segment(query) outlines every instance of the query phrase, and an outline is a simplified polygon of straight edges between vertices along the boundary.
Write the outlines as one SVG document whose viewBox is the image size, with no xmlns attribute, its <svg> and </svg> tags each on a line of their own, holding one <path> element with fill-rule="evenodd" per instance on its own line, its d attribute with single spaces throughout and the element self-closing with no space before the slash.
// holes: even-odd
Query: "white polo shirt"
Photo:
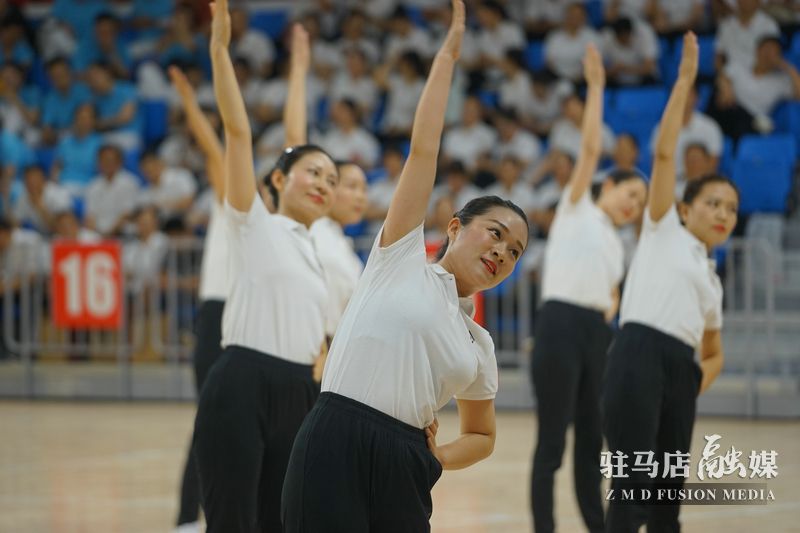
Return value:
<svg viewBox="0 0 800 533">
<path fill-rule="evenodd" d="M 326 335 L 333 336 L 363 270 L 363 264 L 354 251 L 352 240 L 345 235 L 341 225 L 328 217 L 322 217 L 311 226 L 310 233 L 316 249 L 317 255 L 325 273 L 329 295 L 329 303 L 326 327 Z"/>
<path fill-rule="evenodd" d="M 733 63 L 725 67 L 725 73 L 730 79 L 737 102 L 753 116 L 770 115 L 776 105 L 783 100 L 791 99 L 795 93 L 791 77 L 785 72 L 779 70 L 770 72 L 759 76 L 755 76 L 751 67 L 745 67 L 739 64 Z"/>
<path fill-rule="evenodd" d="M 780 36 L 780 30 L 775 20 L 761 11 L 757 11 L 747 26 L 743 26 L 738 18 L 732 15 L 723 20 L 718 26 L 715 43 L 716 51 L 724 55 L 727 60 L 727 64 L 737 63 L 749 68 L 754 62 L 757 44 L 764 36 Z"/>
<path fill-rule="evenodd" d="M 609 217 L 593 202 L 588 189 L 574 205 L 569 198 L 571 187 L 567 186 L 563 191 L 549 233 L 545 255 L 542 288 L 542 301 L 555 300 L 604 312 L 613 306 L 612 292 L 622 280 L 624 272 L 624 248 L 616 228 Z"/>
<path fill-rule="evenodd" d="M 481 121 L 468 127 L 463 125 L 452 128 L 443 136 L 442 147 L 443 153 L 449 158 L 461 161 L 468 168 L 472 168 L 476 163 L 479 156 L 491 153 L 498 136 L 494 129 Z"/>
<path fill-rule="evenodd" d="M 128 171 L 123 169 L 115 173 L 111 180 L 103 176 L 96 176 L 87 188 L 85 198 L 85 213 L 95 219 L 96 229 L 102 234 L 108 234 L 121 217 L 129 215 L 135 208 L 140 194 L 140 189 L 138 179 Z"/>
<path fill-rule="evenodd" d="M 699 346 L 705 330 L 719 330 L 722 326 L 722 303 L 723 289 L 715 268 L 715 262 L 709 258 L 705 245 L 690 233 L 681 223 L 674 204 L 658 223 L 651 220 L 648 209 L 645 212 L 640 240 L 627 277 L 621 305 L 621 325 L 629 322 L 643 324 L 668 334 L 694 348 Z"/>
<path fill-rule="evenodd" d="M 681 175 L 684 171 L 684 159 L 686 148 L 693 144 L 699 144 L 705 146 L 711 156 L 720 157 L 723 147 L 723 133 L 716 121 L 703 113 L 698 111 L 694 111 L 688 123 L 681 128 L 675 150 L 675 158 L 676 174 Z M 658 124 L 652 131 L 650 145 L 651 151 L 655 151 L 659 128 Z"/>
<path fill-rule="evenodd" d="M 298 222 L 282 215 L 269 215 L 260 197 L 256 196 L 248 213 L 237 211 L 226 202 L 224 208 L 229 243 L 228 264 L 228 287 L 222 327 L 222 346 L 238 345 L 301 364 L 311 365 L 319 354 L 324 337 L 328 298 L 324 275 L 307 228 Z"/>
<path fill-rule="evenodd" d="M 227 266 L 229 249 L 224 216 L 223 206 L 214 196 L 205 240 L 201 265 L 201 273 L 199 291 L 199 297 L 201 301 L 212 300 L 225 301 L 227 297 Z"/>
<path fill-rule="evenodd" d="M 582 80 L 583 69 L 582 62 L 586 47 L 590 43 L 599 43 L 599 36 L 592 28 L 585 26 L 573 36 L 560 29 L 550 32 L 547 36 L 544 43 L 544 53 L 548 66 L 560 77 L 572 80 Z"/>
<path fill-rule="evenodd" d="M 323 378 L 322 390 L 337 393 L 363 403 L 417 428 L 423 428 L 432 423 L 435 413 L 453 397 L 468 400 L 494 399 L 497 390 L 498 378 L 493 343 L 489 333 L 471 319 L 471 298 L 458 298 L 454 276 L 437 264 L 427 264 L 422 224 L 385 249 L 380 247 L 380 233 L 377 237 L 365 269 L 341 321 L 329 353 Z"/>
</svg>

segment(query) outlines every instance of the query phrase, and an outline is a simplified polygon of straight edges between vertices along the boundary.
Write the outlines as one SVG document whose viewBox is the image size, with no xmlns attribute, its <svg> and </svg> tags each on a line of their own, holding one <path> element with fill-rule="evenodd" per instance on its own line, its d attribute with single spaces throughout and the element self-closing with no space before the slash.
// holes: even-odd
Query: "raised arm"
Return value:
<svg viewBox="0 0 800 533">
<path fill-rule="evenodd" d="M 435 57 L 414 117 L 409 155 L 399 178 L 399 182 L 388 211 L 382 234 L 380 246 L 386 247 L 395 242 L 423 222 L 435 179 L 436 167 L 444 121 L 444 117 L 455 65 L 458 59 L 465 26 L 465 8 L 462 0 L 452 0 L 453 14 L 451 25 L 447 36 Z"/>
<path fill-rule="evenodd" d="M 226 146 L 224 161 L 225 188 L 227 200 L 233 208 L 239 211 L 249 211 L 256 196 L 255 176 L 253 167 L 252 138 L 251 130 L 246 110 L 228 50 L 231 31 L 230 15 L 228 9 L 228 0 L 219 0 L 211 5 L 212 17 L 210 45 L 214 90 L 225 132 Z"/>
<path fill-rule="evenodd" d="M 673 87 L 669 100 L 663 113 L 657 136 L 648 204 L 649 216 L 655 222 L 659 221 L 668 211 L 674 203 L 674 193 L 676 176 L 675 157 L 675 151 L 682 124 L 687 98 L 696 77 L 698 65 L 698 47 L 696 37 L 691 31 L 684 35 L 682 56 L 680 65 L 678 78 Z"/>
<path fill-rule="evenodd" d="M 224 169 L 224 150 L 221 143 L 208 120 L 198 105 L 194 90 L 182 71 L 177 66 L 171 66 L 169 70 L 169 76 L 181 100 L 189 129 L 205 156 L 206 160 L 206 169 L 209 181 L 217 201 L 221 203 L 225 196 Z"/>
<path fill-rule="evenodd" d="M 310 49 L 308 32 L 298 23 L 292 27 L 290 66 L 290 71 L 288 83 L 288 96 L 284 107 L 283 118 L 285 133 L 285 148 L 308 143 L 307 125 L 306 80 L 310 64 Z"/>
<path fill-rule="evenodd" d="M 587 83 L 587 92 L 585 109 L 582 120 L 581 136 L 581 145 L 579 155 L 570 178 L 570 202 L 576 204 L 590 186 L 602 153 L 602 134 L 603 92 L 605 84 L 605 73 L 601 56 L 594 44 L 589 43 L 586 48 L 584 59 L 584 76 Z"/>
</svg>

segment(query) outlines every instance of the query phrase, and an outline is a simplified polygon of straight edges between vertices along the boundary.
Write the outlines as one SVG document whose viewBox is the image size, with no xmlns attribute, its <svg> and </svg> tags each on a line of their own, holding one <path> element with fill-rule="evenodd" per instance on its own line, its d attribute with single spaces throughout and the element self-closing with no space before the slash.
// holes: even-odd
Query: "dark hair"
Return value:
<svg viewBox="0 0 800 533">
<path fill-rule="evenodd" d="M 124 154 L 122 149 L 118 146 L 114 144 L 105 144 L 100 147 L 98 151 L 98 155 L 106 151 L 110 151 L 114 152 L 118 159 L 121 161 L 124 159 Z"/>
<path fill-rule="evenodd" d="M 441 172 L 443 176 L 448 176 L 453 174 L 457 174 L 462 175 L 469 178 L 469 174 L 466 167 L 462 161 L 458 160 L 454 160 L 441 168 Z"/>
<path fill-rule="evenodd" d="M 502 4 L 495 0 L 485 0 L 480 3 L 479 8 L 487 9 L 493 11 L 503 19 L 508 18 L 505 10 Z"/>
<path fill-rule="evenodd" d="M 158 152 L 153 148 L 148 148 L 141 153 L 139 157 L 139 162 L 142 162 L 148 159 L 160 159 Z"/>
<path fill-rule="evenodd" d="M 614 33 L 618 37 L 623 35 L 632 33 L 633 29 L 633 25 L 631 19 L 626 17 L 622 17 L 618 19 L 611 25 Z"/>
<path fill-rule="evenodd" d="M 119 19 L 110 12 L 100 12 L 94 19 L 94 24 L 96 25 L 102 22 L 111 22 L 115 24 L 119 24 Z"/>
<path fill-rule="evenodd" d="M 757 43 L 756 50 L 760 49 L 764 44 L 772 42 L 776 44 L 780 48 L 781 46 L 781 42 L 779 38 L 774 35 L 766 35 L 758 40 Z"/>
<path fill-rule="evenodd" d="M 419 77 L 425 77 L 426 73 L 425 66 L 422 59 L 418 53 L 412 51 L 408 51 L 400 55 L 399 62 L 404 62 L 408 64 L 415 72 Z"/>
<path fill-rule="evenodd" d="M 279 204 L 279 192 L 272 182 L 272 176 L 277 171 L 281 171 L 284 175 L 288 175 L 295 164 L 304 156 L 311 153 L 322 153 L 333 161 L 333 158 L 322 148 L 317 145 L 311 144 L 305 144 L 285 149 L 280 156 L 271 170 L 264 176 L 263 181 L 269 192 L 276 209 Z"/>
<path fill-rule="evenodd" d="M 49 70 L 53 67 L 57 65 L 63 65 L 71 69 L 71 65 L 68 59 L 64 56 L 58 55 L 47 61 L 45 65 L 47 70 Z"/>
<path fill-rule="evenodd" d="M 512 202 L 493 195 L 476 198 L 468 202 L 463 208 L 456 212 L 453 216 L 459 219 L 460 223 L 464 226 L 468 225 L 476 217 L 484 214 L 494 207 L 500 207 L 510 209 L 520 217 L 525 223 L 529 231 L 529 223 L 526 214 L 522 209 Z M 437 253 L 436 260 L 438 261 L 443 258 L 449 245 L 449 237 L 447 237 Z"/>
<path fill-rule="evenodd" d="M 640 179 L 646 182 L 646 176 L 638 170 L 634 170 L 614 168 L 605 176 L 603 181 L 611 181 L 616 186 L 626 181 L 636 179 Z M 593 199 L 596 200 L 601 194 L 603 182 L 598 183 L 593 183 L 591 187 L 591 194 Z"/>
<path fill-rule="evenodd" d="M 537 83 L 548 86 L 554 83 L 558 78 L 551 69 L 547 68 L 543 68 L 534 72 L 531 78 L 533 83 Z"/>
<path fill-rule="evenodd" d="M 505 55 L 505 59 L 509 61 L 519 68 L 523 70 L 526 68 L 524 51 L 522 49 L 518 49 L 509 49 Z"/>
<path fill-rule="evenodd" d="M 13 229 L 13 225 L 10 220 L 6 217 L 0 217 L 0 231 L 9 232 Z"/>
<path fill-rule="evenodd" d="M 639 142 L 635 135 L 630 132 L 624 131 L 617 136 L 617 141 L 624 137 L 629 139 L 633 144 L 638 151 L 640 148 Z"/>
<path fill-rule="evenodd" d="M 711 155 L 709 149 L 705 143 L 698 142 L 694 142 L 687 145 L 684 149 L 684 155 L 691 149 L 698 149 L 702 151 L 707 158 Z"/>
<path fill-rule="evenodd" d="M 32 164 L 25 167 L 23 172 L 23 176 L 27 176 L 31 172 L 37 171 L 43 175 L 46 181 L 47 179 L 47 174 L 43 166 L 39 164 Z"/>
<path fill-rule="evenodd" d="M 733 188 L 737 196 L 737 202 L 740 198 L 740 192 L 736 184 L 729 177 L 716 173 L 711 173 L 694 180 L 688 181 L 683 196 L 682 203 L 689 205 L 691 205 L 700 194 L 706 185 L 714 183 L 723 183 L 728 185 Z"/>
</svg>

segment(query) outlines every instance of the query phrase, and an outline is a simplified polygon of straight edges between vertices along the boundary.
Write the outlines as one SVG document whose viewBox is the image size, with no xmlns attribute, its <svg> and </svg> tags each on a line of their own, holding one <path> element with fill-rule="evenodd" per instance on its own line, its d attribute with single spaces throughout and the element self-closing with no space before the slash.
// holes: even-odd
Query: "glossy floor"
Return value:
<svg viewBox="0 0 800 533">
<path fill-rule="evenodd" d="M 0 532 L 19 533 L 54 532 L 135 532 L 150 533 L 170 531 L 176 511 L 178 482 L 193 417 L 193 407 L 188 404 L 141 403 L 60 403 L 0 401 Z M 528 508 L 529 463 L 535 435 L 535 414 L 514 412 L 498 415 L 498 442 L 493 457 L 465 471 L 447 472 L 434 489 L 433 532 L 526 532 L 531 530 Z M 734 445 L 746 457 L 751 450 L 777 450 L 778 475 L 768 485 L 776 500 L 761 506 L 685 506 L 681 514 L 685 532 L 800 532 L 800 421 L 757 421 L 703 418 L 696 425 L 692 458 L 693 466 L 704 445 L 704 434 L 721 434 L 723 451 Z M 557 479 L 557 519 L 559 532 L 584 531 L 572 492 L 570 448 Z M 444 412 L 441 417 L 440 441 L 453 436 L 458 429 L 454 412 Z"/>
</svg>

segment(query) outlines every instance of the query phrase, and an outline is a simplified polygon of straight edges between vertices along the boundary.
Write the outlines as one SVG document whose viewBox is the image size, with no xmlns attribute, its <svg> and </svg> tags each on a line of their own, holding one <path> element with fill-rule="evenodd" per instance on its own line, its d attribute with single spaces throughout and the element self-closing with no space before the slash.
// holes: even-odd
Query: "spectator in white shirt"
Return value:
<svg viewBox="0 0 800 533">
<path fill-rule="evenodd" d="M 497 133 L 492 127 L 483 122 L 483 109 L 480 100 L 475 96 L 468 96 L 464 103 L 460 124 L 447 131 L 444 135 L 442 143 L 442 153 L 445 161 L 460 161 L 469 171 L 473 171 L 481 159 L 491 153 L 497 138 Z"/>
<path fill-rule="evenodd" d="M 455 213 L 465 206 L 468 202 L 483 195 L 483 191 L 472 183 L 471 175 L 463 164 L 459 161 L 453 161 L 444 167 L 442 173 L 443 179 L 441 183 L 435 186 L 431 194 L 429 205 L 429 215 L 425 222 L 426 232 L 426 240 L 437 240 L 439 236 L 446 235 L 447 225 Z"/>
<path fill-rule="evenodd" d="M 753 63 L 758 43 L 766 36 L 780 36 L 780 31 L 776 22 L 760 10 L 760 0 L 738 0 L 734 14 L 727 17 L 719 25 L 716 36 L 717 71 L 722 68 L 723 63 L 731 64 L 737 63 L 749 68 Z"/>
<path fill-rule="evenodd" d="M 53 219 L 53 230 L 52 241 L 71 241 L 88 244 L 95 243 L 102 241 L 101 235 L 94 231 L 82 226 L 74 211 L 70 209 L 56 213 Z M 45 242 L 42 251 L 42 265 L 45 273 L 49 274 L 52 270 L 52 247 L 50 242 Z"/>
<path fill-rule="evenodd" d="M 572 2 L 567 8 L 562 26 L 557 30 L 552 31 L 547 37 L 544 44 L 544 53 L 547 66 L 560 77 L 576 82 L 582 81 L 583 71 L 582 61 L 587 44 L 599 42 L 599 36 L 592 28 L 587 25 L 587 14 L 584 5 Z"/>
<path fill-rule="evenodd" d="M 705 176 L 716 172 L 717 164 L 717 159 L 708 150 L 705 144 L 698 143 L 694 143 L 686 146 L 683 155 L 683 172 L 677 175 L 675 187 L 675 195 L 677 201 L 682 201 L 687 184 L 692 181 L 697 180 Z"/>
<path fill-rule="evenodd" d="M 315 77 L 326 81 L 330 79 L 334 72 L 342 66 L 342 58 L 337 47 L 325 40 L 322 35 L 321 24 L 318 13 L 312 12 L 307 12 L 299 21 L 308 33 L 310 42 L 311 50 L 312 71 Z M 309 75 L 309 79 L 314 78 Z"/>
<path fill-rule="evenodd" d="M 360 126 L 358 110 L 355 103 L 348 98 L 334 103 L 331 110 L 331 118 L 333 125 L 327 132 L 319 137 L 317 143 L 330 154 L 333 159 L 351 162 L 365 169 L 369 169 L 377 164 L 380 153 L 380 145 L 373 135 Z"/>
<path fill-rule="evenodd" d="M 568 183 L 576 160 L 568 153 L 557 150 L 551 150 L 548 155 L 543 165 L 540 165 L 540 169 L 544 168 L 544 179 L 539 182 L 534 190 L 535 204 L 533 208 L 528 214 L 529 219 L 535 226 L 541 237 L 546 237 L 555 216 L 556 208 L 564 188 Z"/>
<path fill-rule="evenodd" d="M 604 16 L 607 23 L 612 23 L 619 19 L 624 17 L 642 20 L 651 20 L 654 13 L 655 4 L 654 0 L 604 0 Z"/>
<path fill-rule="evenodd" d="M 280 75 L 262 84 L 259 104 L 256 110 L 256 116 L 261 125 L 271 124 L 281 118 L 288 93 L 288 81 L 289 67 L 288 58 L 276 62 L 276 70 Z M 306 93 L 307 115 L 312 123 L 317 114 L 317 106 L 324 93 L 324 87 L 321 79 L 310 72 L 306 79 Z"/>
<path fill-rule="evenodd" d="M 800 99 L 800 75 L 795 67 L 782 57 L 779 38 L 774 37 L 764 37 L 757 48 L 755 63 L 749 68 L 735 62 L 727 66 L 717 77 L 717 93 L 712 103 L 711 113 L 718 121 L 725 131 L 735 139 L 744 134 L 753 132 L 770 133 L 774 127 L 770 115 L 779 102 L 790 99 L 795 100 Z"/>
<path fill-rule="evenodd" d="M 537 137 L 521 127 L 513 110 L 500 108 L 494 115 L 493 120 L 498 134 L 498 138 L 493 149 L 493 157 L 495 161 L 500 161 L 511 155 L 521 166 L 521 171 L 525 177 L 529 177 L 541 155 L 541 144 Z"/>
<path fill-rule="evenodd" d="M 656 31 L 660 34 L 678 35 L 690 30 L 698 30 L 702 28 L 704 22 L 705 8 L 705 0 L 655 0 L 652 15 L 652 24 Z"/>
<path fill-rule="evenodd" d="M 353 100 L 357 105 L 360 113 L 365 123 L 372 117 L 378 97 L 378 89 L 370 73 L 370 64 L 363 49 L 359 47 L 352 47 L 344 50 L 345 64 L 345 69 L 339 72 L 334 78 L 330 88 L 329 96 L 333 102 L 347 98 Z"/>
<path fill-rule="evenodd" d="M 573 90 L 572 84 L 566 80 L 558 80 L 548 69 L 534 74 L 531 80 L 531 92 L 525 106 L 522 111 L 522 125 L 540 136 L 545 136 L 549 134 L 553 124 L 561 116 L 562 102 Z"/>
<path fill-rule="evenodd" d="M 560 150 L 569 154 L 573 159 L 577 158 L 582 136 L 581 131 L 584 109 L 584 101 L 576 94 L 572 94 L 563 100 L 562 111 L 562 117 L 554 124 L 549 137 L 549 148 Z M 602 134 L 602 148 L 603 154 L 609 154 L 613 151 L 615 140 L 614 134 L 607 125 L 603 123 Z"/>
<path fill-rule="evenodd" d="M 247 10 L 242 7 L 234 7 L 230 10 L 231 24 L 231 38 L 230 45 L 231 55 L 235 57 L 241 57 L 246 59 L 252 72 L 259 78 L 270 75 L 275 55 L 275 49 L 273 43 L 265 35 L 258 31 L 250 28 L 249 23 L 249 16 Z"/>
<path fill-rule="evenodd" d="M 592 181 L 595 183 L 602 183 L 611 171 L 618 170 L 639 172 L 637 165 L 639 157 L 639 146 L 635 137 L 628 133 L 622 133 L 616 136 L 616 142 L 611 157 L 614 166 L 596 173 Z"/>
<path fill-rule="evenodd" d="M 369 64 L 377 64 L 381 58 L 380 57 L 381 50 L 377 42 L 366 33 L 367 24 L 367 20 L 364 12 L 359 9 L 352 9 L 343 20 L 341 26 L 341 36 L 337 39 L 336 44 L 340 54 L 344 57 L 350 50 L 355 49 L 361 51 Z"/>
<path fill-rule="evenodd" d="M 510 200 L 527 213 L 533 209 L 536 204 L 532 186 L 521 178 L 525 167 L 524 163 L 515 157 L 516 156 L 508 152 L 500 161 L 496 172 L 497 182 L 484 190 L 484 195 L 494 195 L 506 200 Z"/>
<path fill-rule="evenodd" d="M 145 151 L 140 158 L 140 165 L 141 171 L 148 183 L 147 187 L 141 192 L 138 205 L 151 205 L 157 208 L 162 219 L 167 220 L 185 215 L 191 206 L 197 190 L 197 184 L 194 177 L 188 170 L 176 167 L 168 167 L 155 151 Z"/>
<path fill-rule="evenodd" d="M 400 147 L 390 143 L 384 150 L 383 157 L 383 166 L 384 176 L 370 184 L 368 188 L 367 198 L 368 202 L 364 218 L 369 221 L 368 232 L 372 235 L 377 234 L 387 214 L 401 172 L 405 162 L 405 157 Z"/>
<path fill-rule="evenodd" d="M 122 261 L 127 278 L 127 289 L 132 293 L 156 286 L 159 282 L 162 269 L 169 247 L 169 240 L 167 236 L 159 231 L 159 222 L 158 209 L 154 206 L 141 206 L 135 215 L 136 227 L 136 240 L 124 244 Z"/>
<path fill-rule="evenodd" d="M 476 13 L 479 26 L 477 34 L 477 44 L 480 66 L 485 69 L 493 69 L 494 73 L 490 72 L 490 76 L 495 77 L 500 66 L 508 51 L 514 49 L 522 49 L 526 46 L 525 36 L 520 26 L 507 18 L 504 8 L 500 3 L 494 0 L 485 0 L 480 3 Z"/>
<path fill-rule="evenodd" d="M 639 85 L 656 83 L 659 76 L 658 67 L 658 43 L 655 33 L 649 25 L 643 21 L 622 16 L 603 32 L 601 50 L 606 68 L 609 84 L 616 85 Z"/>
<path fill-rule="evenodd" d="M 416 26 L 409 17 L 404 7 L 398 7 L 392 16 L 389 25 L 389 34 L 384 47 L 384 62 L 391 62 L 395 60 L 400 56 L 408 52 L 413 52 L 426 59 L 430 57 L 431 46 L 428 34 L 422 29 Z"/>
<path fill-rule="evenodd" d="M 504 77 L 499 90 L 499 102 L 501 107 L 511 109 L 517 114 L 522 115 L 531 96 L 531 80 L 529 75 L 525 68 L 523 54 L 522 50 L 516 49 L 507 51 L 505 57 L 499 65 Z"/>
<path fill-rule="evenodd" d="M 250 63 L 245 57 L 234 57 L 233 62 L 235 74 L 240 88 L 247 112 L 251 122 L 251 127 L 258 132 L 261 126 L 256 116 L 257 111 L 261 103 L 263 92 L 263 85 L 258 76 L 255 76 Z"/>
<path fill-rule="evenodd" d="M 22 283 L 30 281 L 44 270 L 42 252 L 42 237 L 34 231 L 20 228 L 14 228 L 10 221 L 4 218 L 0 218 L 0 294 L 4 294 L 8 290 L 17 290 Z"/>
<path fill-rule="evenodd" d="M 95 177 L 86 190 L 85 201 L 85 210 L 86 226 L 105 236 L 113 236 L 119 233 L 136 206 L 140 190 L 138 178 L 123 168 L 123 160 L 122 151 L 114 145 L 106 145 L 101 148 L 98 155 L 98 167 L 99 175 Z"/>
<path fill-rule="evenodd" d="M 425 68 L 419 55 L 414 52 L 406 52 L 397 58 L 396 62 L 385 64 L 376 70 L 374 74 L 376 83 L 379 87 L 387 92 L 386 108 L 382 123 L 382 131 L 386 136 L 398 138 L 409 138 L 412 123 L 417 104 L 424 88 L 425 76 Z M 397 73 L 392 73 L 393 69 Z"/>
<path fill-rule="evenodd" d="M 522 16 L 523 17 L 526 31 L 529 37 L 534 38 L 542 38 L 547 35 L 550 31 L 561 25 L 565 16 L 565 11 L 566 3 L 562 0 L 527 0 L 524 4 Z"/>
<path fill-rule="evenodd" d="M 53 227 L 53 221 L 56 213 L 72 208 L 72 198 L 68 191 L 55 183 L 48 181 L 42 167 L 35 165 L 26 168 L 23 175 L 24 181 L 24 188 L 13 209 L 14 220 L 19 224 L 44 234 L 49 234 Z"/>
</svg>

